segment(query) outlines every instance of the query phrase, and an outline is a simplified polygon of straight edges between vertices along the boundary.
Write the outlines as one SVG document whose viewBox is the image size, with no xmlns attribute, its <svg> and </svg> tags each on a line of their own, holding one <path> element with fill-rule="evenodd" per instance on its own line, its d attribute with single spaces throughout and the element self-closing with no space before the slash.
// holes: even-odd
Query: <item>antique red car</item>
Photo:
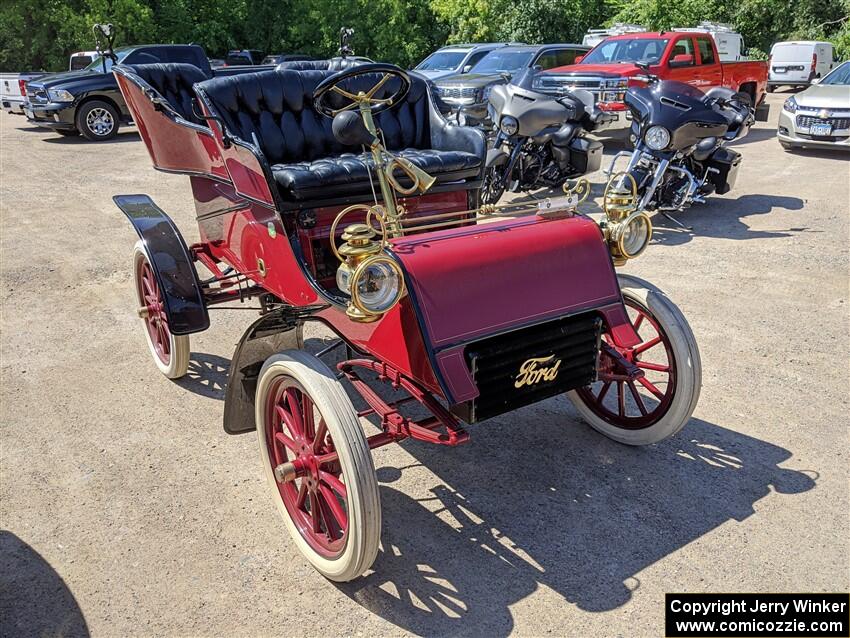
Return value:
<svg viewBox="0 0 850 638">
<path fill-rule="evenodd" d="M 114 197 L 139 235 L 133 262 L 139 313 L 155 363 L 169 379 L 186 374 L 190 355 L 189 334 L 207 329 L 211 305 L 257 298 L 262 309 L 237 346 L 230 365 L 223 424 L 228 434 L 257 430 L 264 471 L 281 514 L 302 554 L 326 577 L 340 582 L 358 577 L 374 563 L 381 535 L 380 496 L 370 449 L 409 438 L 452 447 L 469 440 L 464 426 L 564 393 L 590 425 L 616 441 L 636 445 L 657 442 L 681 430 L 695 408 L 701 383 L 699 351 L 685 318 L 661 291 L 636 277 L 617 276 L 613 267 L 643 250 L 652 234 L 649 220 L 610 200 L 608 219 L 600 225 L 575 209 L 575 195 L 528 206 L 480 207 L 479 193 L 487 149 L 481 132 L 446 122 L 435 106 L 428 83 L 394 66 L 374 63 L 342 69 L 332 61 L 324 69 L 316 61 L 296 68 L 211 78 L 188 64 L 159 64 L 115 67 L 119 85 L 156 169 L 189 175 L 201 241 L 188 247 L 170 218 L 144 194 Z M 339 340 L 314 355 L 303 350 L 302 327 L 308 320 L 323 323 Z M 373 419 L 381 433 L 366 437 L 360 419 Z M 333 370 L 324 362 L 333 349 L 344 354 Z M 350 396 L 362 398 L 364 409 L 356 410 Z"/>
</svg>

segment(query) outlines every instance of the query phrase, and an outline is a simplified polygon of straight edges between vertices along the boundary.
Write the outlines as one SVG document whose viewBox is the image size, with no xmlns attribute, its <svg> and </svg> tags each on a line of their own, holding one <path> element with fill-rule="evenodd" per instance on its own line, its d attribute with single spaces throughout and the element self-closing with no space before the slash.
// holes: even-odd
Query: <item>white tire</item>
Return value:
<svg viewBox="0 0 850 638">
<path fill-rule="evenodd" d="M 656 390 L 664 389 L 664 397 L 660 398 L 649 392 L 642 382 L 632 384 L 640 397 L 640 407 L 628 385 L 618 383 L 615 389 L 616 399 L 603 390 L 605 383 L 598 381 L 591 387 L 567 393 L 583 419 L 593 428 L 612 439 L 628 445 L 645 445 L 659 442 L 679 432 L 689 420 L 698 402 L 701 385 L 701 361 L 695 338 L 683 314 L 660 289 L 637 277 L 619 274 L 618 279 L 627 307 L 637 316 L 636 307 L 647 315 L 639 324 L 641 336 L 654 333 L 659 336 L 663 332 L 666 339 L 634 355 L 636 364 L 642 368 L 647 365 L 669 369 L 666 373 L 660 370 L 644 369 L 645 379 Z M 645 360 L 643 355 L 658 346 L 663 346 L 652 353 L 652 358 L 662 358 L 661 364 Z M 654 341 L 655 337 L 647 336 L 641 346 Z M 602 400 L 588 400 L 598 393 L 602 395 Z M 668 379 L 663 383 L 656 380 L 652 375 Z M 648 411 L 646 416 L 641 406 Z M 625 397 L 620 400 L 619 393 Z"/>
<path fill-rule="evenodd" d="M 190 341 L 188 335 L 174 335 L 169 330 L 159 286 L 155 278 L 148 253 L 144 242 L 140 240 L 135 244 L 133 260 L 134 288 L 146 340 L 153 359 L 160 371 L 169 379 L 176 379 L 185 375 L 188 370 L 190 354 Z"/>
<path fill-rule="evenodd" d="M 261 370 L 256 391 L 256 420 L 261 461 L 263 470 L 279 511 L 297 548 L 317 570 L 331 580 L 343 582 L 359 577 L 371 566 L 377 556 L 381 530 L 380 494 L 370 450 L 355 410 L 348 396 L 329 368 L 316 357 L 299 350 L 288 350 L 267 359 Z M 297 459 L 317 468 L 288 482 L 279 483 L 273 470 L 284 461 L 291 462 Z M 338 455 L 338 463 L 313 465 L 330 451 Z M 298 435 L 299 426 L 288 424 L 293 420 L 292 413 L 304 410 L 301 423 L 302 437 Z M 305 422 L 304 415 L 312 415 L 313 438 Z M 340 516 L 335 509 L 337 505 L 344 510 L 345 527 L 339 523 Z M 286 443 L 276 440 L 280 435 L 290 440 Z M 322 423 L 329 438 L 321 435 Z M 338 490 L 344 488 L 344 498 Z"/>
</svg>

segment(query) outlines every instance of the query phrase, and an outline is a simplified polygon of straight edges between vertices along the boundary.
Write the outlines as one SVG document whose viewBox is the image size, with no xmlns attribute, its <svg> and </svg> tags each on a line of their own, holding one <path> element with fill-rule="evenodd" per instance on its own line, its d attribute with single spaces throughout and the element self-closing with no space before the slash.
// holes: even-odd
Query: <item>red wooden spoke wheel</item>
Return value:
<svg viewBox="0 0 850 638">
<path fill-rule="evenodd" d="M 592 385 L 579 389 L 578 392 L 589 409 L 610 424 L 627 429 L 638 429 L 648 427 L 663 417 L 675 393 L 676 364 L 669 339 L 648 310 L 629 298 L 624 301 L 633 326 L 642 340 L 639 344 L 626 348 L 616 347 L 607 333 L 602 337 L 627 361 L 637 366 L 646 375 L 635 380 L 622 380 L 627 373 L 618 363 L 603 351 L 599 373 L 599 380 Z"/>
<path fill-rule="evenodd" d="M 289 350 L 268 358 L 260 372 L 255 400 L 259 447 L 265 474 L 278 508 L 297 547 L 316 569 L 332 580 L 345 581 L 358 577 L 371 566 L 377 554 L 381 523 L 379 490 L 369 447 L 353 405 L 333 373 L 317 358 L 301 350 Z"/>
<path fill-rule="evenodd" d="M 620 274 L 619 278 L 627 311 L 641 342 L 629 347 L 616 346 L 608 333 L 602 338 L 618 356 L 612 356 L 606 348 L 601 351 L 597 382 L 568 394 L 582 415 L 595 429 L 623 443 L 638 445 L 657 442 L 678 432 L 689 419 L 697 403 L 701 381 L 701 364 L 695 339 L 681 311 L 659 290 L 635 277 Z M 638 377 L 630 376 L 628 367 L 636 366 L 643 374 Z"/>
<path fill-rule="evenodd" d="M 142 299 L 145 312 L 142 316 L 157 357 L 167 366 L 171 359 L 170 339 L 171 335 L 168 325 L 163 302 L 157 282 L 149 263 L 145 261 L 140 262 L 141 271 L 137 277 L 140 287 L 139 293 Z"/>
<path fill-rule="evenodd" d="M 186 374 L 189 362 L 190 344 L 188 335 L 173 335 L 169 328 L 163 297 L 155 274 L 143 242 L 137 242 L 134 251 L 134 275 L 135 287 L 138 304 L 138 313 L 144 325 L 146 338 L 155 363 L 162 373 L 169 378 L 177 378 Z"/>
<path fill-rule="evenodd" d="M 348 525 L 347 492 L 332 437 L 328 432 L 326 422 L 316 409 L 312 400 L 297 381 L 287 378 L 278 378 L 270 389 L 267 402 L 266 439 L 270 450 L 269 461 L 276 467 L 293 460 L 299 470 L 296 479 L 288 482 L 278 482 L 278 490 L 288 512 L 301 534 L 314 550 L 325 557 L 337 557 L 344 546 Z"/>
</svg>

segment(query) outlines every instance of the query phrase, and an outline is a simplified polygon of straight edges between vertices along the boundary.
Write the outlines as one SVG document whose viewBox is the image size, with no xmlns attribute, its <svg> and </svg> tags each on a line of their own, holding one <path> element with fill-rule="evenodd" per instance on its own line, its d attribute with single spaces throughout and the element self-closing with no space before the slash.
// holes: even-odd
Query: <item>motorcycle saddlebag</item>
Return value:
<svg viewBox="0 0 850 638">
<path fill-rule="evenodd" d="M 565 151 L 569 151 L 568 160 L 569 164 L 574 170 L 576 174 L 587 174 L 596 171 L 600 168 L 603 154 L 603 144 L 598 141 L 579 137 L 572 140 L 566 148 L 560 148 L 553 145 L 553 152 L 560 165 L 561 156 L 558 155 L 566 155 Z"/>
<path fill-rule="evenodd" d="M 741 155 L 733 150 L 721 147 L 712 155 L 706 163 L 707 168 L 712 168 L 717 169 L 718 173 L 713 171 L 709 173 L 709 182 L 714 184 L 716 194 L 725 194 L 732 190 L 735 184 L 741 160 Z"/>
</svg>

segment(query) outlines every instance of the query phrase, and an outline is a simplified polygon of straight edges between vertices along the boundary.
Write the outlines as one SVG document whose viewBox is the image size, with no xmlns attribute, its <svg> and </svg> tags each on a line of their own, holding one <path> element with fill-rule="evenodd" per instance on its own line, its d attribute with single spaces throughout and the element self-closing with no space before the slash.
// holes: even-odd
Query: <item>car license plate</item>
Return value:
<svg viewBox="0 0 850 638">
<path fill-rule="evenodd" d="M 810 126 L 810 134 L 813 136 L 830 136 L 832 133 L 832 125 L 829 123 L 815 123 Z"/>
</svg>

